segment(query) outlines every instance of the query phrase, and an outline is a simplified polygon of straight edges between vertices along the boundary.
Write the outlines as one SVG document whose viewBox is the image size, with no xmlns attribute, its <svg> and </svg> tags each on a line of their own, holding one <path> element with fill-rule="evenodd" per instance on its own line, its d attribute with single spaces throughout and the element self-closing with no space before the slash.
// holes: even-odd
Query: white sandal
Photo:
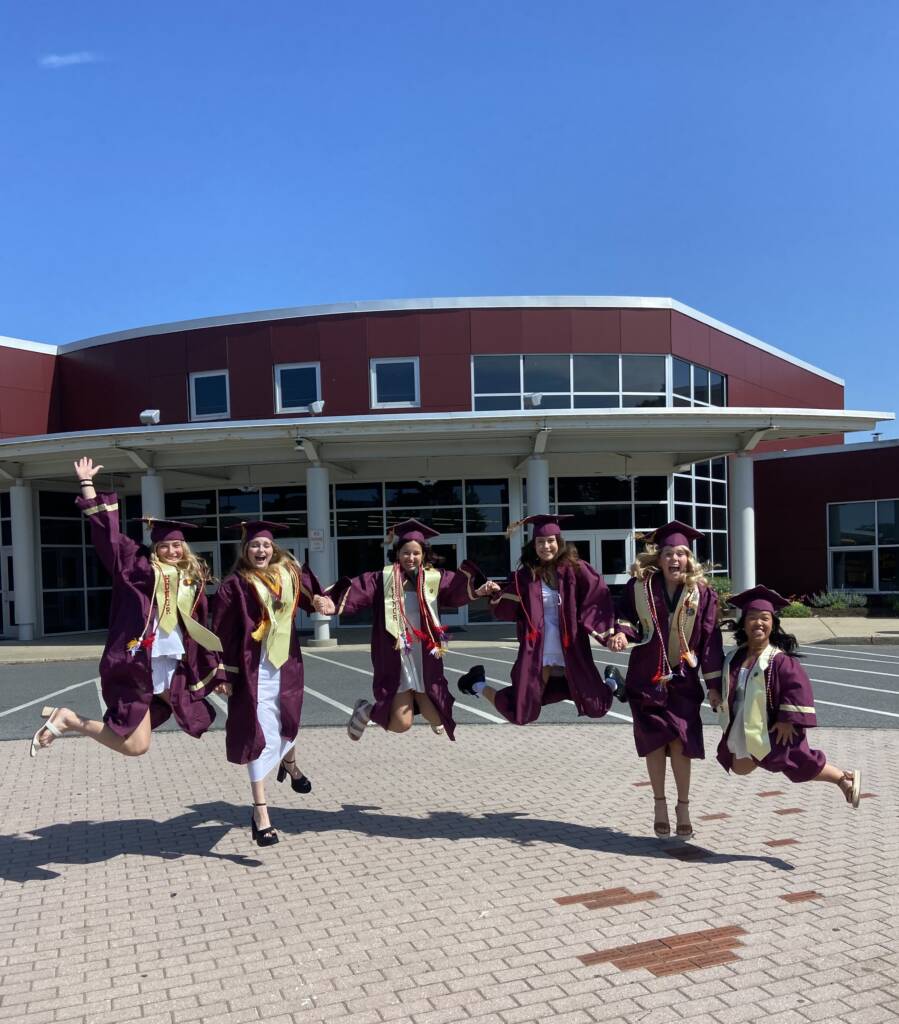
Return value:
<svg viewBox="0 0 899 1024">
<path fill-rule="evenodd" d="M 445 731 L 444 726 L 441 724 L 438 725 L 430 724 L 430 727 L 433 733 L 437 735 L 443 735 Z"/>
<path fill-rule="evenodd" d="M 842 787 L 846 800 L 856 810 L 859 806 L 861 787 L 861 773 L 860 769 L 856 769 L 850 772 L 844 772 L 842 781 L 850 782 L 851 784 L 848 790 Z"/>
<path fill-rule="evenodd" d="M 55 738 L 60 738 L 64 735 L 51 721 L 52 715 L 56 713 L 59 709 L 56 707 L 44 707 L 41 712 L 41 717 L 46 719 L 36 731 L 31 739 L 29 757 L 34 758 L 41 746 L 38 741 L 40 734 L 45 730 L 49 731 Z"/>
<path fill-rule="evenodd" d="M 347 725 L 347 733 L 350 739 L 354 741 L 359 741 L 364 733 L 369 721 L 372 707 L 370 703 L 364 699 L 360 699 L 356 703 L 352 714 Z"/>
</svg>

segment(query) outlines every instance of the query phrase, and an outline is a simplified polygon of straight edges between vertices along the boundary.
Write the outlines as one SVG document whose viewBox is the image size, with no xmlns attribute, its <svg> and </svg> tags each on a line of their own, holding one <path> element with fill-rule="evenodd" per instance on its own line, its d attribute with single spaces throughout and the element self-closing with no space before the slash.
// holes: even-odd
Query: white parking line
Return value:
<svg viewBox="0 0 899 1024">
<path fill-rule="evenodd" d="M 846 688 L 876 692 L 895 696 L 899 695 L 899 690 L 895 690 L 871 687 L 815 678 L 810 677 L 812 682 L 818 684 L 818 683 Z"/>
<path fill-rule="evenodd" d="M 899 718 L 899 713 L 890 712 L 869 708 L 864 708 L 842 704 L 826 701 L 816 699 L 815 703 L 818 704 L 863 712 L 876 715 L 897 718 Z"/>
<path fill-rule="evenodd" d="M 811 662 L 807 662 L 803 660 L 802 664 L 807 667 L 812 668 L 816 668 L 839 672 L 843 671 L 861 674 L 883 676 L 891 678 L 899 678 L 899 673 L 893 673 L 881 672 L 870 669 L 858 669 L 842 666 L 835 666 L 824 664 L 819 664 Z"/>
<path fill-rule="evenodd" d="M 223 698 L 216 694 L 213 693 L 208 695 L 210 700 L 227 716 L 228 708 L 226 701 Z"/>
<path fill-rule="evenodd" d="M 5 710 L 0 713 L 0 718 L 15 712 L 44 702 L 51 698 L 89 684 L 95 684 L 99 682 L 98 678 L 92 678 L 66 687 L 20 705 Z"/>
<path fill-rule="evenodd" d="M 374 675 L 371 671 L 334 661 L 321 655 L 313 654 L 307 650 L 302 653 L 304 657 L 316 658 L 334 666 L 349 670 L 365 675 L 370 678 Z M 470 706 L 456 699 L 455 707 L 500 724 L 504 724 L 506 720 L 500 717 L 493 715 Z M 345 707 L 306 688 L 305 688 L 309 692 L 326 699 L 328 703 L 332 703 L 339 707 Z M 345 708 L 346 712 L 351 713 L 351 708 Z M 462 674 L 460 670 L 450 669 L 452 671 L 456 671 Z"/>
<path fill-rule="evenodd" d="M 823 645 L 802 645 L 800 649 L 802 654 L 808 654 L 812 653 L 817 656 L 837 657 L 851 655 L 862 657 L 870 657 L 899 663 L 899 654 L 891 654 L 879 651 L 872 645 L 864 645 L 871 646 L 870 656 L 867 651 L 863 654 L 858 648 L 843 649 L 821 644 Z"/>
<path fill-rule="evenodd" d="M 353 709 L 305 685 L 304 686 L 304 693 L 308 694 L 338 709 L 347 714 L 352 714 Z M 304 651 L 304 657 L 308 654 Z"/>
<path fill-rule="evenodd" d="M 105 714 L 106 708 L 105 701 L 102 694 L 102 691 L 99 677 L 95 679 L 97 695 L 101 718 Z"/>
</svg>

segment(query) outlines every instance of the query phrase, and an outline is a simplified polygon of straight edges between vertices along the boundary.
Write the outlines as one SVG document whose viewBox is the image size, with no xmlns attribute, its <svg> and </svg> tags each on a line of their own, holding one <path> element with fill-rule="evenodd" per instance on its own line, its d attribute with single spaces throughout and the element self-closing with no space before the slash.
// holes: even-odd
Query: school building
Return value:
<svg viewBox="0 0 899 1024">
<path fill-rule="evenodd" d="M 435 299 L 353 303 L 248 313 L 129 330 L 59 345 L 0 337 L 0 636 L 25 639 L 105 628 L 110 598 L 109 579 L 95 557 L 75 502 L 74 458 L 87 454 L 104 466 L 97 488 L 120 493 L 123 527 L 139 539 L 141 514 L 188 520 L 199 527 L 192 542 L 219 576 L 229 571 L 236 551 L 231 525 L 260 516 L 291 525 L 286 544 L 326 582 L 383 565 L 385 532 L 392 522 L 414 516 L 442 532 L 438 549 L 449 567 L 468 556 L 494 578 L 503 578 L 517 562 L 522 535 L 505 538 L 508 523 L 532 512 L 572 514 L 564 533 L 613 585 L 624 583 L 641 534 L 675 517 L 707 533 L 697 552 L 742 587 L 760 580 L 790 592 L 841 585 L 876 592 L 899 591 L 895 444 L 842 446 L 844 432 L 872 430 L 891 413 L 845 410 L 842 379 L 669 298 L 564 296 Z M 446 617 L 449 624 L 474 624 L 490 616 L 482 603 Z M 330 621 L 314 615 L 315 642 L 328 642 Z"/>
</svg>

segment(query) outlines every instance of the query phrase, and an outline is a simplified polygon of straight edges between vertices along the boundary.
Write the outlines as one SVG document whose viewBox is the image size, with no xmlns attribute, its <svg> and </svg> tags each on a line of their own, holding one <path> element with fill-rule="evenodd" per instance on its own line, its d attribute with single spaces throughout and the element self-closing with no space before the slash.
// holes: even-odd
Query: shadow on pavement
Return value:
<svg viewBox="0 0 899 1024">
<path fill-rule="evenodd" d="M 384 813 L 376 806 L 347 804 L 334 811 L 280 808 L 272 813 L 272 822 L 285 837 L 345 830 L 377 838 L 465 840 L 474 839 L 499 839 L 522 845 L 540 843 L 626 856 L 668 858 L 672 851 L 688 851 L 685 860 L 698 860 L 704 865 L 758 862 L 786 872 L 794 869 L 793 865 L 777 857 L 716 851 L 676 841 L 662 842 L 652 837 L 631 835 L 603 826 L 586 826 L 562 821 L 529 817 L 525 812 L 502 812 L 473 815 L 452 811 L 436 811 L 423 818 Z M 25 835 L 0 835 L 0 878 L 18 882 L 55 879 L 60 873 L 43 865 L 96 864 L 126 854 L 176 859 L 186 856 L 209 857 L 247 867 L 261 867 L 264 861 L 239 854 L 221 854 L 212 849 L 234 828 L 247 832 L 247 807 L 220 802 L 195 805 L 190 811 L 163 822 L 146 819 L 60 823 L 36 829 Z"/>
<path fill-rule="evenodd" d="M 190 855 L 234 862 L 245 867 L 263 866 L 258 859 L 238 854 L 221 854 L 212 849 L 231 831 L 234 808 L 230 805 L 215 805 L 227 815 L 210 816 L 203 812 L 192 811 L 162 822 L 146 819 L 133 819 L 106 821 L 81 821 L 55 824 L 34 830 L 25 835 L 0 835 L 0 878 L 18 882 L 55 879 L 61 873 L 43 866 L 100 863 L 125 854 L 151 856 L 172 860 Z"/>
<path fill-rule="evenodd" d="M 602 825 L 588 826 L 562 821 L 530 817 L 524 812 L 500 812 L 475 815 L 452 811 L 436 811 L 423 818 L 382 813 L 379 806 L 344 804 L 340 810 L 332 811 L 279 808 L 271 810 L 272 823 L 285 837 L 336 831 L 350 831 L 377 838 L 466 840 L 471 839 L 500 839 L 523 845 L 540 843 L 621 855 L 672 859 L 668 851 L 691 851 L 703 865 L 731 863 L 745 861 L 762 863 L 783 871 L 794 871 L 794 865 L 778 857 L 716 851 L 677 840 L 661 841 L 653 837 L 630 835 Z M 232 822 L 235 827 L 245 828 L 246 808 L 217 802 L 194 806 L 193 810 L 200 816 L 212 820 Z"/>
</svg>

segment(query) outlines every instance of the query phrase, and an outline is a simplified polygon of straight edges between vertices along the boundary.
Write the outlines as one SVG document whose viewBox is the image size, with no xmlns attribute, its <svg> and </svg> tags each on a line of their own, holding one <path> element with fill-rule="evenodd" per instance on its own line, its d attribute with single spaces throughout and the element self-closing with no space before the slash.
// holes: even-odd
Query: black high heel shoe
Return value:
<svg viewBox="0 0 899 1024">
<path fill-rule="evenodd" d="M 255 813 L 251 811 L 251 821 L 252 837 L 258 846 L 265 847 L 274 845 L 279 842 L 279 836 L 272 825 L 260 830 L 255 821 Z M 258 803 L 254 802 L 253 806 L 267 806 L 266 803 Z"/>
<path fill-rule="evenodd" d="M 628 703 L 629 699 L 627 695 L 625 682 L 618 668 L 612 665 L 608 665 L 605 669 L 603 674 L 604 678 L 608 684 L 613 684 L 610 688 L 612 689 L 614 697 L 623 703 Z"/>
<path fill-rule="evenodd" d="M 312 786 L 311 782 L 302 772 L 298 778 L 294 778 L 288 771 L 285 765 L 294 766 L 296 763 L 295 759 L 290 761 L 282 760 L 279 766 L 276 778 L 277 782 L 281 783 L 290 774 L 291 782 L 291 788 L 296 792 L 306 794 L 311 793 Z"/>
</svg>

